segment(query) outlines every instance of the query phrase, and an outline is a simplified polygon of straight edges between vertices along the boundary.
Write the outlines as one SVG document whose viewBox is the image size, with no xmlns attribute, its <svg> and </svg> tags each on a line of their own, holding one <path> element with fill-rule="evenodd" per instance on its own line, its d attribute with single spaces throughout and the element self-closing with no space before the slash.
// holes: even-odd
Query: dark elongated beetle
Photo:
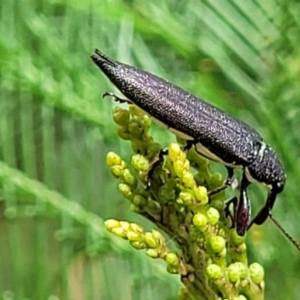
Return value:
<svg viewBox="0 0 300 300">
<path fill-rule="evenodd" d="M 295 242 L 272 217 L 271 212 L 277 195 L 283 190 L 286 178 L 283 166 L 274 150 L 265 143 L 257 131 L 245 123 L 232 117 L 224 112 L 196 97 L 177 86 L 167 81 L 140 69 L 113 60 L 96 49 L 91 57 L 96 65 L 101 69 L 110 80 L 128 99 L 126 101 L 136 105 L 165 127 L 187 141 L 187 145 L 194 146 L 197 152 L 210 159 L 221 163 L 226 166 L 229 174 L 224 186 L 212 192 L 218 192 L 234 182 L 234 168 L 241 168 L 243 172 L 240 196 L 235 206 L 233 221 L 239 235 L 244 235 L 245 231 L 250 228 L 252 224 L 262 224 L 269 216 L 274 222 L 294 244 L 300 252 L 300 247 Z M 257 182 L 265 186 L 268 191 L 266 203 L 250 223 L 251 213 L 250 204 L 246 190 L 248 185 L 253 182 Z M 112 93 L 105 93 L 116 97 Z"/>
</svg>

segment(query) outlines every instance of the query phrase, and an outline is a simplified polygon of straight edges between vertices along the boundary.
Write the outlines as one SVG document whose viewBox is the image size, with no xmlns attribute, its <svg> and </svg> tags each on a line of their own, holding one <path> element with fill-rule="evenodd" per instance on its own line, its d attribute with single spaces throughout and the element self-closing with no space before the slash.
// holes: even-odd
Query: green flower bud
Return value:
<svg viewBox="0 0 300 300">
<path fill-rule="evenodd" d="M 148 249 L 146 252 L 147 255 L 152 258 L 158 258 L 159 256 L 159 254 L 157 250 L 153 249 Z"/>
<path fill-rule="evenodd" d="M 117 132 L 120 137 L 121 138 L 125 140 L 130 140 L 131 138 L 130 134 L 128 130 L 128 128 L 124 127 L 119 127 L 117 130 Z"/>
<path fill-rule="evenodd" d="M 182 191 L 181 193 L 180 191 L 179 198 L 178 197 L 177 201 L 179 204 L 188 205 L 192 204 L 193 198 L 191 194 L 192 193 Z"/>
<path fill-rule="evenodd" d="M 207 212 L 208 223 L 212 225 L 216 225 L 219 221 L 220 215 L 218 210 L 212 207 L 210 207 Z"/>
<path fill-rule="evenodd" d="M 143 117 L 143 124 L 146 130 L 148 130 L 148 128 L 150 128 L 152 122 L 151 119 L 148 115 L 144 114 Z"/>
<path fill-rule="evenodd" d="M 219 173 L 215 173 L 213 174 L 212 174 L 209 181 L 209 185 L 210 189 L 214 189 L 215 188 L 223 185 L 224 184 L 223 182 L 223 178 L 221 174 Z"/>
<path fill-rule="evenodd" d="M 147 153 L 149 158 L 151 158 L 156 157 L 159 152 L 161 149 L 161 145 L 157 143 L 155 143 L 151 141 L 151 143 L 149 140 L 147 147 Z"/>
<path fill-rule="evenodd" d="M 146 114 L 143 111 L 136 106 L 134 105 L 130 105 L 129 108 L 129 112 L 134 116 L 141 117 L 141 118 Z"/>
<path fill-rule="evenodd" d="M 131 163 L 134 168 L 138 171 L 145 171 L 149 170 L 150 166 L 149 162 L 145 156 L 138 154 L 136 154 L 132 156 Z"/>
<path fill-rule="evenodd" d="M 107 165 L 112 166 L 117 165 L 121 165 L 122 161 L 121 157 L 115 153 L 113 152 L 109 152 L 106 157 L 106 161 Z"/>
<path fill-rule="evenodd" d="M 211 248 L 213 252 L 218 253 L 224 250 L 225 248 L 226 242 L 224 238 L 220 236 L 212 236 L 210 240 L 210 242 Z"/>
<path fill-rule="evenodd" d="M 210 279 L 215 280 L 220 279 L 223 275 L 222 268 L 219 266 L 215 264 L 209 264 L 211 265 L 207 266 L 206 271 L 207 275 Z"/>
<path fill-rule="evenodd" d="M 193 176 L 190 172 L 186 171 L 183 174 L 182 178 L 181 179 L 184 185 L 188 188 L 193 188 L 195 185 L 194 177 Z"/>
<path fill-rule="evenodd" d="M 138 250 L 144 249 L 146 248 L 146 244 L 144 242 L 138 241 L 130 241 L 131 246 Z"/>
<path fill-rule="evenodd" d="M 132 203 L 137 206 L 145 206 L 147 204 L 147 200 L 141 195 L 139 194 L 135 194 L 133 197 Z"/>
<path fill-rule="evenodd" d="M 129 111 L 125 109 L 123 109 L 119 107 L 115 107 L 113 110 L 113 119 L 116 124 L 123 126 L 128 124 L 129 120 Z"/>
<path fill-rule="evenodd" d="M 144 211 L 143 208 L 140 207 L 133 204 L 130 205 L 130 210 L 135 213 L 139 213 L 138 214 Z"/>
<path fill-rule="evenodd" d="M 178 274 L 178 272 L 177 268 L 169 264 L 167 266 L 167 272 L 171 274 Z"/>
<path fill-rule="evenodd" d="M 172 183 L 168 183 L 168 182 L 164 184 L 159 188 L 158 194 L 159 202 L 162 203 L 167 203 L 167 202 L 175 200 L 176 195 L 175 192 L 174 186 Z"/>
<path fill-rule="evenodd" d="M 197 201 L 201 203 L 203 205 L 207 204 L 208 203 L 208 199 L 207 190 L 204 186 L 199 186 L 195 188 L 194 189 L 194 193 Z"/>
<path fill-rule="evenodd" d="M 166 262 L 174 267 L 177 267 L 179 264 L 179 259 L 176 253 L 170 252 L 166 254 L 165 259 Z"/>
<path fill-rule="evenodd" d="M 144 240 L 149 247 L 152 248 L 158 248 L 159 246 L 159 239 L 158 241 L 154 235 L 150 232 L 146 232 L 144 236 Z"/>
<path fill-rule="evenodd" d="M 135 121 L 131 121 L 128 126 L 128 131 L 130 132 L 131 138 L 140 139 L 142 136 L 144 132 L 144 128 L 137 122 Z"/>
<path fill-rule="evenodd" d="M 120 183 L 118 187 L 120 191 L 123 195 L 126 198 L 130 200 L 131 199 L 133 194 L 132 193 L 130 186 L 126 185 L 128 184 Z"/>
<path fill-rule="evenodd" d="M 104 224 L 107 230 L 110 231 L 114 228 L 116 228 L 120 227 L 120 222 L 114 219 L 109 219 L 105 221 Z"/>
<path fill-rule="evenodd" d="M 254 283 L 259 284 L 263 281 L 264 277 L 264 268 L 263 270 L 262 266 L 257 263 L 254 263 L 249 266 L 249 273 L 251 278 Z"/>
<path fill-rule="evenodd" d="M 201 227 L 199 228 L 206 226 L 208 221 L 207 217 L 204 214 L 200 213 L 196 213 L 193 218 L 193 224 L 197 227 Z"/>
</svg>

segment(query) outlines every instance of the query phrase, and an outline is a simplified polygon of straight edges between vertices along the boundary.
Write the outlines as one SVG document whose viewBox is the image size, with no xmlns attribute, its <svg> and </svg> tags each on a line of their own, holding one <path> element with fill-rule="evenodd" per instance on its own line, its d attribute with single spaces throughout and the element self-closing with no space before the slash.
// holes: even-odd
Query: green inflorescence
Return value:
<svg viewBox="0 0 300 300">
<path fill-rule="evenodd" d="M 213 299 L 260 300 L 264 299 L 264 270 L 257 262 L 248 266 L 245 238 L 238 236 L 224 212 L 225 204 L 223 191 L 209 197 L 209 192 L 224 183 L 222 176 L 218 173 L 211 173 L 207 159 L 203 158 L 192 149 L 184 153 L 178 144 L 174 143 L 168 146 L 168 154 L 162 157 L 161 152 L 162 147 L 148 134 L 151 123 L 150 118 L 134 106 L 130 105 L 128 110 L 118 107 L 113 110 L 113 118 L 118 126 L 118 133 L 121 138 L 130 141 L 134 153 L 132 157 L 130 167 L 115 153 L 111 152 L 107 153 L 107 162 L 113 175 L 120 180 L 119 189 L 123 196 L 130 201 L 132 210 L 142 215 L 154 223 L 161 230 L 144 231 L 143 227 L 137 224 L 114 220 L 107 220 L 104 225 L 112 233 L 117 236 L 128 240 L 132 247 L 139 249 L 145 249 L 148 256 L 152 258 L 160 258 L 166 261 L 168 273 L 179 274 L 185 286 L 179 293 L 178 299 Z M 179 250 L 177 254 L 168 247 L 162 232 L 166 233 L 178 246 Z"/>
</svg>

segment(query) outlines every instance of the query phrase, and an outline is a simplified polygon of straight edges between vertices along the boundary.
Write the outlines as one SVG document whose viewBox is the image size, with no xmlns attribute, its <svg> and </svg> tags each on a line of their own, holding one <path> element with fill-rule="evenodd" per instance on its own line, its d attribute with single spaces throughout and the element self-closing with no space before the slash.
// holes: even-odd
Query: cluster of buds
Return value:
<svg viewBox="0 0 300 300">
<path fill-rule="evenodd" d="M 238 235 L 224 212 L 225 204 L 225 195 L 224 190 L 210 197 L 210 191 L 224 184 L 222 176 L 218 173 L 211 173 L 208 161 L 199 155 L 192 149 L 186 151 L 176 143 L 171 144 L 166 151 L 157 143 L 153 139 L 148 133 L 151 123 L 150 118 L 134 106 L 130 105 L 128 110 L 117 107 L 113 112 L 114 121 L 118 124 L 118 133 L 121 138 L 130 141 L 134 152 L 129 167 L 117 154 L 110 152 L 107 156 L 107 163 L 110 167 L 113 175 L 120 180 L 119 189 L 123 196 L 130 201 L 132 210 L 146 217 L 177 243 L 180 250 L 180 255 L 168 248 L 162 233 L 156 230 L 147 233 L 139 224 L 113 220 L 107 220 L 105 224 L 109 231 L 119 237 L 127 239 L 135 249 L 145 249 L 148 257 L 164 259 L 167 263 L 167 270 L 171 273 L 179 274 L 186 288 L 183 294 L 190 293 L 190 299 L 248 299 L 262 300 L 264 293 L 264 273 L 262 267 L 256 263 L 248 265 L 245 238 Z"/>
<path fill-rule="evenodd" d="M 107 230 L 117 236 L 128 240 L 132 247 L 138 250 L 145 249 L 148 256 L 152 258 L 160 258 L 165 260 L 168 265 L 167 270 L 171 273 L 180 273 L 180 267 L 184 267 L 180 265 L 180 260 L 177 254 L 173 252 L 167 247 L 165 237 L 158 231 L 153 229 L 151 232 L 145 232 L 142 226 L 135 223 L 130 223 L 123 221 L 119 221 L 112 219 L 110 219 L 105 222 L 105 226 Z"/>
</svg>

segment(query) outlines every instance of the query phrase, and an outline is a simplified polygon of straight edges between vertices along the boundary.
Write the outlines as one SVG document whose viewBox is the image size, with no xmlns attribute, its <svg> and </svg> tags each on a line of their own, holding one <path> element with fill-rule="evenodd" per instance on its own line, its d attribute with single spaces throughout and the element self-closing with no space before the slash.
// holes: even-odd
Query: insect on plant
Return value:
<svg viewBox="0 0 300 300">
<path fill-rule="evenodd" d="M 210 196 L 233 184 L 234 180 L 234 169 L 239 168 L 243 171 L 239 198 L 233 198 L 234 208 L 233 223 L 239 235 L 243 235 L 254 224 L 261 225 L 269 217 L 300 252 L 300 246 L 281 226 L 272 216 L 271 212 L 277 196 L 284 188 L 286 177 L 283 166 L 275 151 L 266 143 L 257 131 L 245 123 L 233 117 L 175 85 L 143 70 L 112 60 L 97 49 L 91 57 L 94 62 L 118 89 L 125 95 L 127 99 L 120 99 L 112 93 L 105 93 L 104 96 L 112 96 L 115 100 L 134 104 L 148 114 L 161 125 L 165 127 L 186 141 L 186 150 L 192 147 L 199 153 L 209 159 L 221 163 L 226 167 L 228 175 L 224 185 L 210 192 Z M 267 188 L 267 198 L 265 204 L 256 216 L 251 220 L 251 210 L 250 201 L 247 195 L 247 188 L 249 184 L 255 182 L 259 183 Z"/>
</svg>

